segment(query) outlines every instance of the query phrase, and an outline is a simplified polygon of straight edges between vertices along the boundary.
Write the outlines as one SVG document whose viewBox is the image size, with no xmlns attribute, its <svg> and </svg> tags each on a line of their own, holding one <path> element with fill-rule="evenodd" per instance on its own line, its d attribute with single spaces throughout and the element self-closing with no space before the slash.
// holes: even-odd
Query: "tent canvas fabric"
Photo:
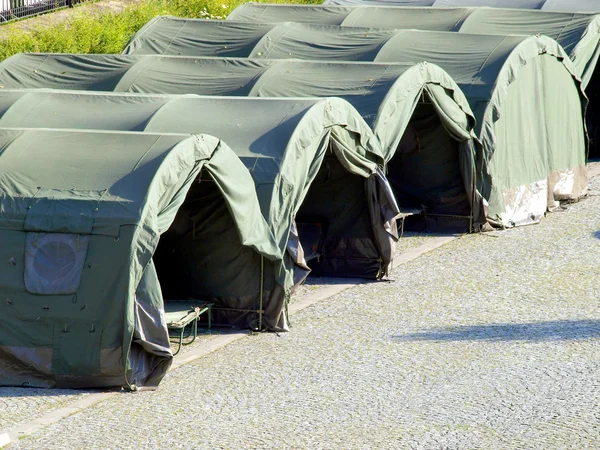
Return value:
<svg viewBox="0 0 600 450">
<path fill-rule="evenodd" d="M 596 0 L 325 0 L 324 5 L 377 5 L 400 6 L 422 6 L 445 7 L 468 6 L 485 6 L 503 8 L 532 9 L 550 11 L 585 12 L 600 12 L 600 6 Z"/>
<path fill-rule="evenodd" d="M 198 132 L 227 136 L 228 143 L 248 169 L 254 181 L 262 212 L 270 228 L 278 248 L 284 256 L 283 262 L 264 269 L 268 273 L 273 273 L 278 284 L 283 290 L 265 286 L 263 324 L 270 330 L 287 330 L 288 326 L 284 309 L 291 288 L 308 275 L 308 269 L 296 231 L 296 223 L 324 223 L 329 227 L 325 232 L 321 258 L 309 265 L 319 273 L 332 276 L 355 276 L 369 278 L 379 278 L 385 275 L 392 263 L 394 242 L 398 239 L 395 220 L 399 210 L 388 183 L 379 167 L 383 166 L 384 158 L 377 139 L 362 118 L 350 104 L 340 99 L 272 99 L 97 93 L 85 92 L 25 91 L 3 91 L 1 127 L 61 127 L 106 129 L 151 132 L 193 133 Z M 220 304 L 228 308 L 248 309 L 235 298 L 220 299 Z M 256 309 L 249 311 L 245 325 L 256 320 Z M 321 196 L 318 202 L 305 200 L 308 195 Z M 320 204 L 327 204 L 327 212 L 319 211 Z"/>
<path fill-rule="evenodd" d="M 598 59 L 600 35 L 600 15 L 579 13 L 477 7 L 469 8 L 463 7 L 445 8 L 369 6 L 335 6 L 246 3 L 239 6 L 226 19 L 239 22 L 272 23 L 289 21 L 303 23 L 310 23 L 357 27 L 368 27 L 460 32 L 474 34 L 520 34 L 524 35 L 543 34 L 556 40 L 569 55 L 584 83 L 584 87 L 588 84 Z"/>
<path fill-rule="evenodd" d="M 587 151 L 587 142 L 583 118 L 587 101 L 574 67 L 564 51 L 556 41 L 544 36 L 489 35 L 345 27 L 309 24 L 283 23 L 268 25 L 247 23 L 247 31 L 260 28 L 265 34 L 252 48 L 246 46 L 241 54 L 254 58 L 286 59 L 292 58 L 343 61 L 405 62 L 424 60 L 438 65 L 448 72 L 460 87 L 469 101 L 477 119 L 478 135 L 484 151 L 479 190 L 489 202 L 488 220 L 499 226 L 506 227 L 536 222 L 560 200 L 576 199 L 584 195 L 587 185 L 585 164 Z M 215 22 L 201 20 L 160 17 L 152 20 L 132 39 L 124 53 L 148 54 L 158 49 L 164 53 L 178 52 L 192 56 L 212 55 L 223 46 L 216 41 L 230 23 L 233 37 L 241 25 L 237 22 Z M 165 30 L 177 30 L 176 34 L 165 38 Z M 213 36 L 211 29 L 217 27 L 220 34 Z M 203 41 L 202 47 L 194 45 L 199 38 Z M 209 40 L 211 49 L 206 50 Z"/>
<path fill-rule="evenodd" d="M 65 86 L 71 89 L 111 90 L 150 93 L 183 93 L 276 97 L 338 96 L 351 103 L 374 131 L 381 143 L 388 168 L 387 175 L 397 195 L 410 190 L 411 196 L 427 208 L 429 220 L 433 220 L 435 214 L 455 215 L 464 214 L 464 203 L 472 204 L 472 225 L 467 221 L 465 226 L 481 227 L 485 222 L 485 207 L 483 198 L 476 188 L 477 174 L 475 164 L 479 147 L 473 133 L 475 120 L 466 99 L 454 81 L 437 65 L 422 63 L 390 64 L 285 60 L 262 60 L 223 58 L 199 58 L 151 55 L 98 55 L 18 54 L 0 63 L 0 84 L 7 88 L 57 88 Z M 396 153 L 402 136 L 410 129 L 409 134 L 415 130 L 414 115 L 416 109 L 429 111 L 438 116 L 426 133 L 433 135 L 440 128 L 434 140 L 420 139 L 420 156 L 435 155 L 427 167 L 423 158 L 403 158 L 404 178 L 389 170 L 389 163 Z M 449 219 L 438 218 L 439 226 L 448 226 Z M 431 105 L 423 105 L 423 96 L 428 96 Z M 88 67 L 95 68 L 91 74 Z"/>
<path fill-rule="evenodd" d="M 156 387 L 171 364 L 172 358 L 164 315 L 164 305 L 153 257 L 161 235 L 169 229 L 197 177 L 202 173 L 218 185 L 220 202 L 236 213 L 230 225 L 246 248 L 270 261 L 281 260 L 281 254 L 260 211 L 250 174 L 227 145 L 211 135 L 192 135 L 63 130 L 1 129 L 0 134 L 0 255 L 10 263 L 0 274 L 0 287 L 6 299 L 0 319 L 0 384 L 39 387 Z"/>
<path fill-rule="evenodd" d="M 586 120 L 589 134 L 591 138 L 590 156 L 600 156 L 600 111 L 598 88 L 600 73 L 594 77 L 600 53 L 600 14 L 580 13 L 525 9 L 478 7 L 446 7 L 442 8 L 420 7 L 308 5 L 295 5 L 248 3 L 239 6 L 229 15 L 228 20 L 248 22 L 274 23 L 288 21 L 348 26 L 445 31 L 474 34 L 525 35 L 543 34 L 556 40 L 567 53 L 574 64 L 577 74 L 581 77 L 584 89 L 590 99 Z M 481 4 L 476 2 L 474 6 Z"/>
<path fill-rule="evenodd" d="M 600 156 L 600 134 L 598 81 L 600 74 L 594 76 L 600 52 L 600 14 L 562 12 L 542 10 L 477 7 L 434 8 L 421 7 L 297 5 L 247 3 L 239 6 L 229 15 L 228 20 L 250 22 L 273 23 L 285 21 L 351 26 L 446 31 L 475 34 L 516 34 L 525 35 L 542 34 L 557 40 L 574 63 L 576 71 L 582 80 L 584 89 L 590 99 L 586 120 L 591 139 L 590 156 Z"/>
<path fill-rule="evenodd" d="M 330 25 L 380 28 L 415 29 L 437 31 L 458 31 L 462 23 L 469 15 L 473 8 L 460 8 L 434 9 L 427 7 L 405 7 L 337 5 L 272 4 L 264 3 L 243 3 L 236 8 L 227 16 L 226 21 L 261 23 L 265 24 L 269 23 L 286 22 L 325 24 Z"/>
</svg>

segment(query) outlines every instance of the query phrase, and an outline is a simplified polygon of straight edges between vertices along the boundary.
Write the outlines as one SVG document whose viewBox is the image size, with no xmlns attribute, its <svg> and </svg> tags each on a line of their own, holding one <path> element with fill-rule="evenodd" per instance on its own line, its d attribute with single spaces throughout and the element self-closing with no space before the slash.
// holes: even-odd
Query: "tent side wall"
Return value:
<svg viewBox="0 0 600 450">
<path fill-rule="evenodd" d="M 541 10 L 556 11 L 566 11 L 589 12 L 599 12 L 600 8 L 596 0 L 579 0 L 575 1 L 569 0 L 544 0 L 541 6 Z"/>
<path fill-rule="evenodd" d="M 495 120 L 488 115 L 484 125 L 484 134 L 488 127 L 493 129 L 488 135 L 493 133 L 495 141 L 491 146 L 484 135 L 484 145 L 488 143 L 488 148 L 493 148 L 488 166 L 493 183 L 488 198 L 489 205 L 488 214 L 492 221 L 501 226 L 515 226 L 539 221 L 547 210 L 548 198 L 548 188 L 547 183 L 549 168 L 547 153 L 547 142 L 545 138 L 545 124 L 543 120 L 536 119 L 543 110 L 543 95 L 540 69 L 535 59 L 519 70 L 518 75 L 508 87 L 502 106 L 499 119 Z"/>
<path fill-rule="evenodd" d="M 3 243 L 0 254 L 15 263 L 0 272 L 0 284 L 3 294 L 10 300 L 0 317 L 0 370 L 3 375 L 1 384 L 36 387 L 62 387 L 66 388 L 127 386 L 123 339 L 134 328 L 123 306 L 129 303 L 128 292 L 129 276 L 133 262 L 131 243 L 134 239 L 135 227 L 127 226 L 121 228 L 118 243 L 113 236 L 93 235 L 89 236 L 86 259 L 91 267 L 83 269 L 80 285 L 75 293 L 51 296 L 51 302 L 47 296 L 29 294 L 25 286 L 23 271 L 26 263 L 25 250 L 29 233 L 17 230 L 0 229 L 0 236 Z M 157 362 L 166 366 L 158 373 L 164 373 L 170 364 L 170 357 Z"/>
<path fill-rule="evenodd" d="M 472 7 L 483 6 L 501 8 L 509 8 L 532 9 L 540 9 L 545 0 L 435 0 L 432 6 L 435 7 L 450 7 L 465 6 Z"/>
<path fill-rule="evenodd" d="M 582 132 L 585 128 L 584 118 L 586 103 L 572 75 L 562 67 L 564 63 L 549 55 L 542 55 L 540 59 L 544 78 L 548 81 L 544 85 L 543 99 L 549 148 L 550 163 L 549 190 L 553 195 L 554 201 L 573 200 L 581 197 L 587 192 L 586 151 L 587 147 L 586 136 Z"/>
<path fill-rule="evenodd" d="M 457 31 L 461 24 L 469 14 L 470 10 L 465 8 L 456 8 L 445 10 L 439 10 L 428 8 L 406 8 L 406 9 L 382 7 L 366 8 L 345 6 L 301 5 L 271 5 L 247 3 L 239 6 L 228 16 L 227 20 L 243 22 L 265 23 L 290 22 L 345 26 L 350 27 L 395 28 L 399 29 L 417 27 L 422 30 L 451 31 Z"/>
<path fill-rule="evenodd" d="M 383 6 L 381 5 L 400 6 L 432 6 L 436 0 L 325 0 L 322 5 L 355 5 L 357 6 L 364 5 Z"/>
<path fill-rule="evenodd" d="M 529 59 L 507 87 L 502 104 L 497 113 L 492 111 L 492 107 L 488 104 L 483 127 L 484 145 L 493 134 L 495 141 L 495 148 L 488 163 L 493 182 L 489 196 L 489 217 L 501 226 L 513 226 L 539 221 L 548 208 L 553 208 L 558 200 L 579 198 L 586 191 L 585 162 L 586 146 L 582 113 L 582 95 L 578 88 L 578 83 L 556 56 L 543 54 L 538 57 Z"/>
</svg>

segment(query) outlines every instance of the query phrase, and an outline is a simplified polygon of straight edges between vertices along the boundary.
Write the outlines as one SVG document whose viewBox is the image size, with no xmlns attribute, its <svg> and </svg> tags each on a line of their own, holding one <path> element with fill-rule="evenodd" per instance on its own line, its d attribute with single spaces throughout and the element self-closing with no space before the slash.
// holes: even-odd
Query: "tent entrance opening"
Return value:
<svg viewBox="0 0 600 450">
<path fill-rule="evenodd" d="M 192 184 L 181 207 L 168 231 L 163 234 L 153 257 L 165 303 L 190 299 L 195 299 L 215 303 L 213 310 L 213 320 L 215 324 L 234 324 L 248 322 L 248 315 L 258 316 L 259 302 L 259 293 L 261 289 L 261 256 L 251 248 L 243 245 L 240 240 L 235 222 L 217 185 L 209 174 L 202 173 Z M 274 278 L 272 264 L 262 264 L 263 285 L 262 289 L 273 290 Z"/>
<path fill-rule="evenodd" d="M 589 159 L 596 159 L 600 158 L 600 67 L 593 71 L 593 74 L 586 89 L 586 95 L 588 96 L 589 102 L 586 113 L 586 121 L 588 133 L 590 139 L 589 152 Z"/>
<path fill-rule="evenodd" d="M 350 173 L 344 168 L 330 148 L 327 153 L 296 217 L 299 238 L 313 276 L 354 277 L 375 278 L 380 270 L 379 253 L 375 243 L 367 201 L 365 178 Z"/>
<path fill-rule="evenodd" d="M 411 208 L 424 208 L 425 214 L 407 217 L 404 229 L 414 231 L 442 231 L 463 232 L 469 230 L 471 209 L 460 168 L 459 157 L 460 143 L 453 138 L 444 127 L 434 107 L 425 94 L 424 101 L 419 102 L 394 156 L 388 163 L 387 176 L 400 207 Z"/>
</svg>

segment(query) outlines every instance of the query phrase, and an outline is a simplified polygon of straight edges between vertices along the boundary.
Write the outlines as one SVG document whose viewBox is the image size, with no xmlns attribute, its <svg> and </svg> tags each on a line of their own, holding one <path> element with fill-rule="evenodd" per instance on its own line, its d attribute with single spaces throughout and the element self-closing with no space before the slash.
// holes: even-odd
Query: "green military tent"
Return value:
<svg viewBox="0 0 600 450">
<path fill-rule="evenodd" d="M 347 26 L 429 30 L 479 34 L 519 34 L 524 35 L 543 34 L 556 40 L 568 54 L 583 82 L 583 86 L 590 100 L 587 112 L 587 128 L 592 139 L 591 156 L 600 156 L 600 73 L 594 76 L 600 52 L 600 15 L 597 14 L 481 7 L 473 8 L 460 7 L 450 8 L 372 6 L 300 5 L 248 3 L 239 6 L 229 15 L 228 20 L 248 22 L 273 23 L 287 21 Z"/>
<path fill-rule="evenodd" d="M 366 123 L 349 103 L 340 99 L 274 99 L 128 94 L 33 90 L 11 91 L 1 91 L 1 127 L 37 127 L 122 130 L 167 133 L 191 133 L 198 132 L 227 136 L 227 142 L 249 170 L 254 181 L 261 209 L 284 259 L 284 265 L 264 266 L 265 274 L 273 274 L 282 290 L 273 286 L 265 287 L 263 325 L 272 330 L 286 330 L 288 326 L 284 312 L 285 300 L 293 286 L 305 278 L 310 268 L 318 275 L 349 277 L 382 278 L 392 263 L 394 242 L 398 238 L 395 219 L 399 211 L 390 187 L 382 171 L 384 157 L 378 141 Z M 247 298 L 218 299 L 224 307 L 247 311 L 249 317 L 242 325 L 256 322 L 257 308 L 246 308 Z M 220 264 L 225 277 L 236 277 L 237 273 Z M 240 317 L 237 310 L 235 315 L 229 314 L 229 322 Z"/>
<path fill-rule="evenodd" d="M 33 87 L 108 90 L 153 93 L 185 93 L 276 97 L 339 96 L 350 102 L 370 125 L 381 142 L 388 167 L 387 176 L 401 205 L 418 208 L 426 206 L 425 221 L 429 229 L 461 229 L 480 228 L 485 222 L 484 200 L 475 187 L 477 176 L 475 165 L 477 145 L 472 134 L 475 120 L 466 99 L 456 84 L 443 70 L 432 64 L 389 64 L 219 58 L 199 58 L 150 55 L 96 55 L 18 54 L 0 63 L 0 84 L 6 88 Z M 403 149 L 414 136 L 419 144 L 419 151 L 410 154 L 396 151 L 404 134 Z M 418 224 L 412 226 L 422 226 L 423 216 L 419 216 Z"/>
<path fill-rule="evenodd" d="M 378 6 L 382 5 L 395 6 L 410 6 L 410 7 L 427 6 L 428 7 L 433 5 L 436 0 L 326 0 L 322 3 L 327 6 L 338 5 L 371 5 Z"/>
<path fill-rule="evenodd" d="M 600 12 L 600 7 L 597 0 L 435 0 L 432 6 L 437 7 L 468 6 L 484 6 L 508 8 L 531 9 L 550 11 L 592 12 Z M 420 0 L 412 0 L 417 2 Z"/>
<path fill-rule="evenodd" d="M 445 8 L 370 6 L 300 5 L 282 4 L 245 3 L 236 8 L 226 19 L 240 22 L 273 23 L 290 21 L 294 22 L 335 25 L 355 27 L 369 27 L 439 31 L 448 31 L 481 34 L 520 34 L 524 35 L 543 34 L 554 39 L 562 46 L 574 63 L 586 86 L 595 68 L 598 59 L 600 35 L 600 15 L 594 14 L 494 8 Z"/>
<path fill-rule="evenodd" d="M 550 11 L 591 12 L 600 12 L 600 6 L 596 0 L 325 0 L 324 4 L 329 5 L 370 5 L 418 6 L 448 7 L 467 6 L 485 6 L 501 8 L 508 8 L 529 9 Z"/>
<path fill-rule="evenodd" d="M 189 246 L 187 256 L 196 259 L 188 269 L 202 268 L 190 275 L 180 264 L 182 271 L 171 283 L 176 283 L 184 299 L 199 294 L 193 284 L 216 286 L 211 295 L 227 295 L 254 306 L 257 301 L 245 301 L 258 296 L 261 274 L 250 266 L 263 258 L 272 263 L 281 261 L 281 254 L 261 213 L 250 173 L 226 144 L 210 135 L 194 135 L 7 128 L 0 131 L 0 256 L 6 265 L 0 273 L 0 288 L 3 298 L 0 320 L 0 385 L 67 388 L 121 386 L 131 389 L 157 386 L 172 362 L 161 287 L 166 281 L 156 266 L 165 266 L 164 255 L 157 259 L 162 239 L 177 222 L 178 238 Z M 213 234 L 228 239 L 217 244 L 205 237 L 195 241 L 183 228 L 182 213 L 192 219 L 198 215 Z M 224 274 L 217 261 L 238 272 Z M 266 285 L 274 286 L 274 280 L 265 280 Z"/>
<path fill-rule="evenodd" d="M 322 5 L 302 4 L 280 4 L 258 3 L 249 2 L 241 4 L 230 13 L 226 20 L 239 22 L 270 23 L 286 22 L 307 23 L 357 27 L 389 28 L 404 29 L 415 29 L 437 31 L 458 31 L 462 23 L 469 15 L 474 8 L 457 8 L 435 9 L 427 7 L 411 7 L 389 6 L 382 4 L 374 6 L 363 6 L 326 4 Z"/>
<path fill-rule="evenodd" d="M 386 62 L 405 62 L 423 60 L 437 64 L 449 73 L 466 95 L 477 118 L 478 136 L 482 143 L 484 152 L 480 191 L 489 202 L 488 221 L 504 227 L 537 222 L 547 209 L 557 207 L 558 201 L 578 199 L 586 192 L 586 163 L 587 143 L 583 115 L 587 101 L 572 63 L 557 42 L 545 36 L 509 36 L 344 27 L 324 25 L 285 23 L 271 25 L 234 22 L 214 22 L 201 20 L 160 17 L 152 20 L 132 39 L 124 53 L 146 54 L 157 52 L 165 54 L 217 55 L 235 39 L 238 54 L 256 58 L 285 59 L 289 58 Z M 230 35 L 226 34 L 227 24 L 231 24 Z M 244 42 L 243 34 L 253 37 Z"/>
</svg>

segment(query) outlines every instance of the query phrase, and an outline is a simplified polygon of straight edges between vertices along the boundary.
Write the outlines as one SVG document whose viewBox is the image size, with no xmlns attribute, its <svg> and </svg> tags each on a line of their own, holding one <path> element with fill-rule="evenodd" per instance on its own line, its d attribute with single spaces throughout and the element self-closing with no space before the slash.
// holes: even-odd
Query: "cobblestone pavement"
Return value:
<svg viewBox="0 0 600 450">
<path fill-rule="evenodd" d="M 55 390 L 5 387 L 0 387 L 0 433 L 5 432 L 19 425 L 36 419 L 47 413 L 62 407 L 68 406 L 73 402 L 82 399 L 94 391 L 70 390 Z M 309 278 L 306 283 L 297 290 L 291 301 L 293 303 L 303 300 L 308 296 L 318 294 L 323 289 L 332 285 L 358 282 L 356 280 L 341 278 Z M 396 254 L 399 255 L 406 251 L 416 248 L 432 240 L 435 236 L 419 233 L 405 233 L 405 237 L 397 245 Z M 224 333 L 232 330 L 214 328 L 210 333 L 200 329 L 198 337 L 193 344 L 184 346 L 180 349 L 180 354 L 184 355 L 190 351 L 208 343 Z M 174 342 L 171 348 L 175 351 L 177 347 Z"/>
<path fill-rule="evenodd" d="M 464 237 L 395 269 L 388 282 L 362 284 L 293 315 L 293 332 L 246 337 L 212 354 L 170 372 L 158 391 L 116 395 L 97 405 L 54 424 L 14 444 L 11 448 L 310 448 L 523 449 L 600 448 L 600 308 L 598 287 L 600 279 L 600 176 L 591 181 L 592 195 L 587 200 L 570 206 L 567 211 L 549 215 L 539 225 Z"/>
</svg>

